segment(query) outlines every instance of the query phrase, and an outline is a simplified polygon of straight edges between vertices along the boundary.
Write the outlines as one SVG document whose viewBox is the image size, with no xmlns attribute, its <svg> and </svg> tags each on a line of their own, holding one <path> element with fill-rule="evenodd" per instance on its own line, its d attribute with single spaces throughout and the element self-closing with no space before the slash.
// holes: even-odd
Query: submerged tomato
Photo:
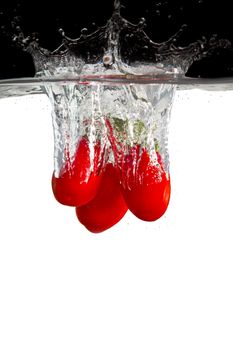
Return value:
<svg viewBox="0 0 233 350">
<path fill-rule="evenodd" d="M 148 153 L 145 148 L 140 149 L 138 145 L 131 148 L 129 154 L 122 156 L 120 167 L 122 191 L 126 202 L 131 212 L 140 219 L 146 221 L 154 221 L 160 218 L 165 212 L 168 206 L 170 197 L 170 177 L 166 173 L 163 166 L 160 154 L 157 151 L 157 156 L 158 164 L 152 162 Z"/>
<path fill-rule="evenodd" d="M 76 208 L 76 213 L 79 220 L 87 229 L 93 233 L 99 233 L 108 229 L 113 226 L 121 220 L 127 211 L 128 209 L 122 194 L 117 174 L 116 168 L 111 164 L 107 164 L 106 168 L 104 172 L 98 192 L 94 199 L 86 205 Z"/>
<path fill-rule="evenodd" d="M 87 138 L 83 137 L 80 141 L 76 152 L 74 161 L 72 163 L 68 160 L 61 172 L 58 178 L 53 174 L 52 179 L 52 187 L 54 195 L 58 202 L 64 205 L 71 206 L 80 206 L 85 204 L 92 200 L 95 196 L 98 190 L 100 184 L 101 176 L 99 167 L 100 157 L 100 143 L 97 143 L 94 148 L 94 165 L 92 170 L 91 165 L 90 150 L 89 143 Z"/>
</svg>

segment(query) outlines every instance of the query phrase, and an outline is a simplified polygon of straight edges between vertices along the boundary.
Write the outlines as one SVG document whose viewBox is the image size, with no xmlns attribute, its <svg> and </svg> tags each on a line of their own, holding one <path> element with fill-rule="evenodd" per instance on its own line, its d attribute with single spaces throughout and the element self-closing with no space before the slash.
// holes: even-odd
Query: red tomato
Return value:
<svg viewBox="0 0 233 350">
<path fill-rule="evenodd" d="M 158 165 L 152 162 L 148 153 L 144 147 L 140 151 L 140 146 L 131 147 L 129 154 L 122 157 L 119 167 L 123 194 L 128 207 L 132 213 L 140 219 L 146 221 L 154 221 L 161 217 L 165 212 L 168 206 L 170 197 L 170 177 L 165 172 L 160 154 L 157 152 Z"/>
<path fill-rule="evenodd" d="M 112 164 L 107 164 L 105 171 L 102 178 L 100 186 L 97 194 L 93 200 L 87 204 L 83 206 L 76 208 L 76 213 L 79 220 L 87 229 L 93 233 L 99 233 L 108 229 L 113 226 L 121 220 L 127 211 L 127 206 L 122 195 L 118 177 L 116 169 Z"/>
<path fill-rule="evenodd" d="M 57 179 L 53 173 L 52 180 L 52 187 L 54 195 L 58 202 L 64 205 L 71 206 L 80 206 L 85 204 L 92 200 L 95 196 L 98 190 L 100 184 L 101 176 L 99 163 L 100 161 L 100 143 L 97 143 L 94 148 L 94 165 L 92 171 L 90 168 L 91 166 L 90 151 L 88 139 L 83 137 L 80 141 L 77 149 L 74 161 L 71 163 L 69 158 Z"/>
</svg>

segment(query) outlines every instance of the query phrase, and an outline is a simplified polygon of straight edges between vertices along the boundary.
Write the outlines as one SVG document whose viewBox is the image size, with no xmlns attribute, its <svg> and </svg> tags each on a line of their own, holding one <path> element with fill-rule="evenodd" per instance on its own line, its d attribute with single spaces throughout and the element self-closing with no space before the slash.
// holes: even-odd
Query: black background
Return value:
<svg viewBox="0 0 233 350">
<path fill-rule="evenodd" d="M 62 2 L 54 1 L 9 1 L 1 0 L 0 7 L 0 79 L 18 77 L 34 76 L 35 71 L 30 55 L 15 47 L 12 43 L 12 32 L 11 23 L 15 17 L 19 18 L 20 24 L 25 34 L 28 35 L 34 32 L 39 33 L 40 45 L 51 50 L 56 48 L 61 42 L 61 38 L 58 29 L 62 27 L 67 35 L 74 38 L 78 37 L 82 28 L 87 27 L 91 33 L 97 26 L 104 25 L 112 13 L 114 3 L 110 0 L 87 0 L 77 1 L 66 0 Z M 179 30 L 182 24 L 187 24 L 187 29 L 182 37 L 180 45 L 184 46 L 199 39 L 203 36 L 209 37 L 216 33 L 219 37 L 226 38 L 233 42 L 233 31 L 231 6 L 231 1 L 224 0 L 220 2 L 216 2 L 208 0 L 163 0 L 159 1 L 145 0 L 138 1 L 122 0 L 122 8 L 121 12 L 123 16 L 134 23 L 138 23 L 141 17 L 145 17 L 147 24 L 146 31 L 153 40 L 157 42 L 165 41 L 172 35 Z M 231 50 L 227 49 L 214 51 L 211 57 L 206 58 L 194 63 L 187 72 L 188 76 L 214 77 L 233 76 L 233 55 Z"/>
</svg>

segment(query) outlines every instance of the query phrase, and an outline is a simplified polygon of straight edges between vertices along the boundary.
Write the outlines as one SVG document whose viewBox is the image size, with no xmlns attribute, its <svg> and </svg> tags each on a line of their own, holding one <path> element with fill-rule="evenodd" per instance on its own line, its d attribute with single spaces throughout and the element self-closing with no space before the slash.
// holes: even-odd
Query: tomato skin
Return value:
<svg viewBox="0 0 233 350">
<path fill-rule="evenodd" d="M 131 150 L 130 154 L 123 156 L 120 167 L 122 191 L 124 197 L 130 211 L 138 218 L 145 221 L 154 221 L 160 218 L 166 212 L 170 199 L 170 177 L 164 170 L 160 154 L 157 151 L 157 156 L 158 164 L 154 164 L 150 159 L 150 157 L 146 149 L 144 148 L 140 151 L 140 146 L 134 146 Z"/>
<path fill-rule="evenodd" d="M 52 180 L 52 187 L 54 195 L 57 201 L 61 204 L 68 206 L 79 206 L 83 205 L 87 203 L 94 198 L 97 192 L 100 181 L 100 177 L 98 178 L 92 174 L 88 180 L 88 182 L 80 184 L 78 180 L 74 177 L 70 177 L 66 172 L 62 177 L 56 178 L 53 173 Z"/>
<path fill-rule="evenodd" d="M 170 179 L 163 178 L 161 182 L 155 183 L 148 186 L 136 186 L 131 189 L 123 189 L 123 194 L 126 202 L 130 211 L 137 217 L 142 220 L 147 221 L 154 221 L 160 218 L 166 211 L 169 203 L 170 197 Z"/>
<path fill-rule="evenodd" d="M 118 177 L 116 169 L 113 165 L 109 163 L 106 166 L 99 189 L 97 194 L 94 199 L 87 204 L 83 206 L 76 208 L 76 214 L 81 224 L 83 224 L 90 232 L 95 233 L 99 233 L 104 231 L 110 228 L 119 222 L 127 212 L 128 208 L 122 195 Z"/>
<path fill-rule="evenodd" d="M 90 157 L 90 152 L 88 140 L 86 138 L 82 138 L 80 141 L 76 152 L 74 161 L 72 163 L 68 160 L 61 172 L 58 178 L 53 174 L 52 179 L 52 189 L 55 197 L 58 202 L 64 205 L 71 206 L 80 206 L 85 204 L 92 200 L 95 196 L 98 190 L 100 183 L 102 175 L 98 167 L 98 163 L 100 155 L 100 145 L 101 144 L 97 143 L 94 149 L 94 169 L 90 171 L 91 162 Z"/>
</svg>

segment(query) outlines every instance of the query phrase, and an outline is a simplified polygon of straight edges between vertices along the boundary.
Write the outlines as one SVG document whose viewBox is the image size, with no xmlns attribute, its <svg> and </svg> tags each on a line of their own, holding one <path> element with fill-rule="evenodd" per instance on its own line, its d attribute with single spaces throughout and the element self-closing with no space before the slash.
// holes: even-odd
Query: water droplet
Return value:
<svg viewBox="0 0 233 350">
<path fill-rule="evenodd" d="M 58 31 L 62 37 L 65 37 L 65 32 L 61 27 Z"/>
<path fill-rule="evenodd" d="M 144 17 L 141 17 L 139 23 L 139 25 L 144 25 L 146 21 Z"/>
<path fill-rule="evenodd" d="M 109 66 L 113 63 L 113 58 L 111 54 L 105 54 L 103 57 L 103 62 L 104 66 L 108 67 Z"/>
<path fill-rule="evenodd" d="M 88 33 L 88 29 L 87 28 L 83 28 L 81 31 L 81 35 L 83 39 L 84 38 L 86 37 Z"/>
</svg>

